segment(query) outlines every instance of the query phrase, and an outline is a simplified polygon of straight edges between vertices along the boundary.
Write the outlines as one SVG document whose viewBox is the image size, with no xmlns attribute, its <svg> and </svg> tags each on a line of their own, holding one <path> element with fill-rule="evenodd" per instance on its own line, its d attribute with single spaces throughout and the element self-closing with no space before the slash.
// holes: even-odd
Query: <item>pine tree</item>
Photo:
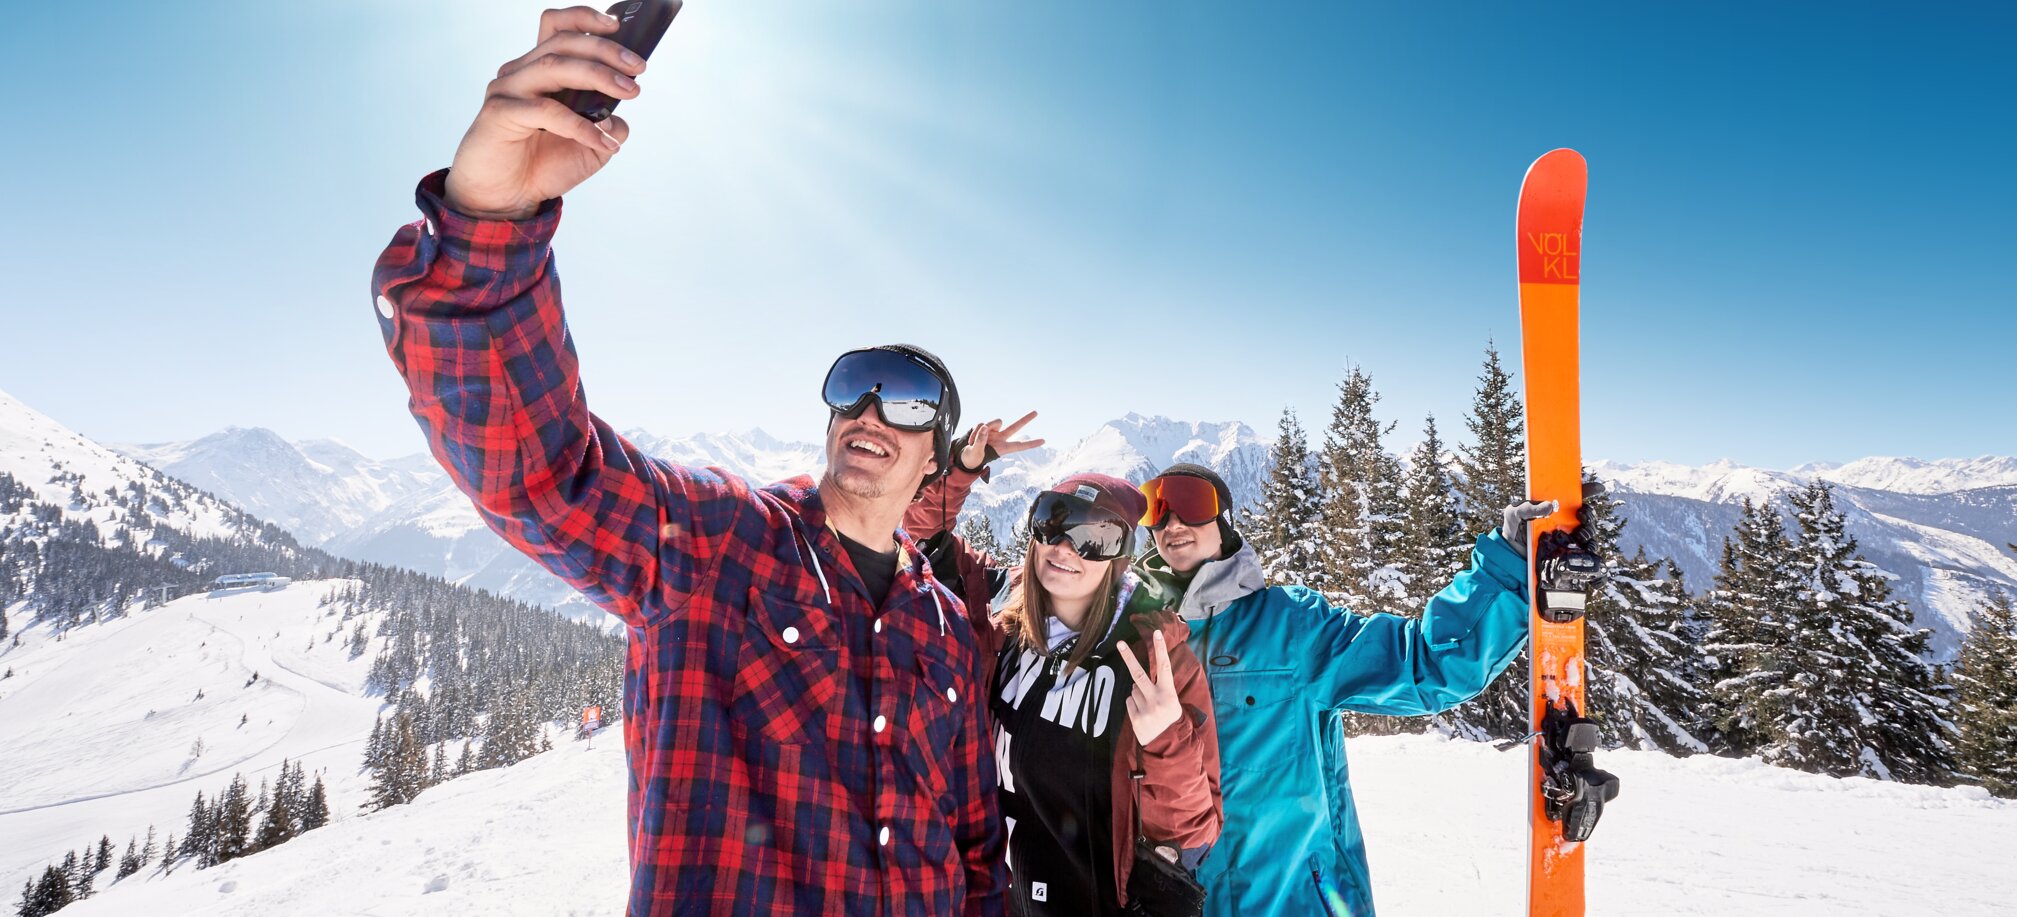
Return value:
<svg viewBox="0 0 2017 917">
<path fill-rule="evenodd" d="M 958 535 L 974 550 L 990 558 L 997 558 L 1001 552 L 1001 547 L 996 537 L 990 519 L 983 513 L 973 512 L 959 526 Z"/>
<path fill-rule="evenodd" d="M 1822 687 L 1827 728 L 1840 738 L 1823 749 L 1814 742 L 1817 730 L 1804 731 L 1805 757 L 1834 765 L 1823 773 L 1852 774 L 1917 783 L 1946 784 L 1954 777 L 1950 688 L 1940 682 L 1936 669 L 1923 658 L 1932 632 L 1915 626 L 1911 608 L 1892 597 L 1889 581 L 1895 577 L 1861 557 L 1856 540 L 1846 532 L 1846 516 L 1835 507 L 1832 485 L 1820 480 L 1791 495 L 1798 525 L 1796 570 L 1802 589 L 1795 607 L 1801 611 L 1803 637 L 1820 642 L 1822 665 L 1803 674 L 1802 683 Z"/>
<path fill-rule="evenodd" d="M 324 784 L 319 773 L 308 795 L 302 817 L 302 831 L 314 830 L 329 823 L 330 811 Z"/>
<path fill-rule="evenodd" d="M 248 853 L 249 833 L 251 828 L 249 792 L 242 774 L 234 774 L 234 778 L 223 796 L 218 808 L 216 826 L 216 852 L 215 863 L 224 863 Z"/>
<path fill-rule="evenodd" d="M 1426 421 L 1422 440 L 1410 456 L 1410 466 L 1403 480 L 1405 506 L 1397 560 L 1405 587 L 1399 610 L 1417 617 L 1427 602 L 1466 567 L 1468 560 L 1468 545 L 1460 509 L 1443 456 L 1444 448 L 1432 414 Z"/>
<path fill-rule="evenodd" d="M 427 785 L 432 786 L 450 778 L 449 767 L 445 752 L 445 743 L 436 744 L 428 776 Z"/>
<path fill-rule="evenodd" d="M 1956 756 L 1962 771 L 1996 796 L 2017 798 L 2017 605 L 2009 594 L 1998 591 L 1975 613 L 1972 629 L 1963 643 L 1953 677 L 1958 690 Z"/>
<path fill-rule="evenodd" d="M 1458 447 L 1456 487 L 1463 501 L 1468 533 L 1481 534 L 1498 528 L 1504 507 L 1526 500 L 1524 427 L 1522 407 L 1509 375 L 1502 367 L 1495 345 L 1488 344 L 1483 368 L 1465 424 L 1473 437 L 1474 445 Z"/>
<path fill-rule="evenodd" d="M 1256 509 L 1243 512 L 1241 530 L 1255 549 L 1268 584 L 1306 584 L 1321 579 L 1322 567 L 1318 551 L 1320 502 L 1315 478 L 1312 472 L 1307 437 L 1292 409 L 1285 408 L 1279 423 L 1277 440 L 1270 449 L 1271 471 Z"/>
<path fill-rule="evenodd" d="M 369 800 L 365 804 L 366 811 L 375 811 L 412 801 L 423 788 L 427 760 L 424 748 L 415 740 L 410 719 L 402 714 L 396 716 L 387 731 L 391 737 L 379 766 L 374 768 Z"/>
<path fill-rule="evenodd" d="M 47 866 L 20 912 L 27 917 L 39 917 L 54 913 L 73 902 L 74 896 L 68 876 L 56 866 Z"/>
<path fill-rule="evenodd" d="M 210 865 L 214 848 L 214 817 L 211 806 L 207 804 L 203 793 L 198 790 L 189 815 L 189 824 L 179 853 L 194 857 L 199 868 Z M 174 855 L 167 857 L 172 860 Z"/>
<path fill-rule="evenodd" d="M 1770 504 L 1760 507 L 1745 497 L 1732 535 L 1725 539 L 1720 570 L 1707 602 L 1708 626 L 1703 643 L 1703 674 L 1711 700 L 1713 733 L 1710 739 L 1712 750 L 1735 757 L 1751 756 L 1771 739 L 1769 724 L 1787 692 L 1791 677 L 1785 651 L 1791 637 L 1786 615 L 1794 599 L 1792 549 L 1776 510 Z"/>
<path fill-rule="evenodd" d="M 155 839 L 156 830 L 154 825 L 150 824 L 140 851 L 140 864 L 143 868 L 153 862 L 158 852 Z M 171 834 L 169 848 L 173 849 L 173 839 Z"/>
<path fill-rule="evenodd" d="M 91 869 L 92 858 L 90 849 L 87 845 L 83 857 L 79 857 L 74 867 L 67 870 L 71 878 L 71 892 L 73 901 L 80 901 L 91 897 L 94 892 L 95 871 Z"/>
<path fill-rule="evenodd" d="M 295 815 L 292 800 L 284 793 L 275 793 L 255 836 L 251 843 L 251 850 L 255 852 L 273 847 L 285 842 L 293 837 Z M 283 763 L 283 771 L 285 775 L 287 765 Z"/>
<path fill-rule="evenodd" d="M 1320 512 L 1324 537 L 1319 547 L 1324 574 L 1318 587 L 1336 604 L 1361 614 L 1398 610 L 1402 589 L 1394 562 L 1400 527 L 1399 464 L 1382 446 L 1382 437 L 1392 426 L 1379 424 L 1372 411 L 1379 397 L 1368 374 L 1355 366 L 1341 385 L 1319 461 L 1319 481 L 1323 500 Z"/>
<path fill-rule="evenodd" d="M 113 866 L 113 844 L 108 835 L 101 835 L 101 840 L 97 849 L 91 872 L 101 872 Z"/>
<path fill-rule="evenodd" d="M 1692 671 L 1696 654 L 1688 632 L 1689 597 L 1672 562 L 1649 561 L 1642 550 L 1631 559 L 1621 556 L 1620 542 L 1626 523 L 1619 500 L 1608 492 L 1593 492 L 1584 499 L 1580 532 L 1586 546 L 1604 562 L 1598 578 L 1590 587 L 1586 615 L 1587 715 L 1598 722 L 1605 744 L 1682 754 L 1707 751 L 1707 745 L 1696 736 L 1707 714 L 1707 699 Z M 1585 474 L 1586 485 L 1596 483 L 1595 477 Z"/>
<path fill-rule="evenodd" d="M 473 742 L 466 739 L 464 745 L 455 765 L 454 776 L 460 776 L 466 774 L 478 768 L 473 751 Z"/>
<path fill-rule="evenodd" d="M 122 879 L 135 873 L 141 868 L 137 838 L 129 839 L 129 844 L 125 852 L 120 858 L 115 878 Z"/>
</svg>

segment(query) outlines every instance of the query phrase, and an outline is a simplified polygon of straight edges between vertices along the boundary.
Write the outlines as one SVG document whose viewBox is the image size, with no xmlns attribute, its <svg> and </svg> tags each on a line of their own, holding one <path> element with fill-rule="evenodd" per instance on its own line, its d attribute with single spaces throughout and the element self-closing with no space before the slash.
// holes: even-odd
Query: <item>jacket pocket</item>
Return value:
<svg viewBox="0 0 2017 917">
<path fill-rule="evenodd" d="M 802 744 L 823 738 L 841 685 L 840 653 L 824 610 L 817 607 L 773 596 L 753 587 L 749 593 L 749 610 L 737 659 L 731 708 L 738 723 L 779 744 Z"/>
<path fill-rule="evenodd" d="M 1211 682 L 1220 740 L 1222 770 L 1271 772 L 1309 752 L 1298 696 L 1297 676 L 1293 669 L 1220 671 L 1212 675 Z"/>
<path fill-rule="evenodd" d="M 986 715 L 978 705 L 971 680 L 948 660 L 929 650 L 921 648 L 916 654 L 914 670 L 905 677 L 909 702 L 908 725 L 908 746 L 919 773 L 927 779 L 933 793 L 939 796 L 943 808 L 951 805 L 950 798 L 952 756 L 959 753 L 957 746 L 968 717 Z"/>
</svg>

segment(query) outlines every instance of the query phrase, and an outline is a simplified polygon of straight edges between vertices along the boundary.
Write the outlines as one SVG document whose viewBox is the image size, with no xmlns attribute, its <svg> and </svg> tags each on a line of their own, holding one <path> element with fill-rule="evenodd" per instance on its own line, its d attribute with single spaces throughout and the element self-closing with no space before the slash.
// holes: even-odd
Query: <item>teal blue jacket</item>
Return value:
<svg viewBox="0 0 2017 917">
<path fill-rule="evenodd" d="M 1223 829 L 1198 875 L 1209 891 L 1207 917 L 1263 917 L 1267 915 L 1374 915 L 1367 861 L 1350 785 L 1339 711 L 1394 715 L 1424 715 L 1442 712 L 1476 696 L 1511 663 L 1529 636 L 1525 561 L 1495 532 L 1478 538 L 1471 567 L 1430 600 L 1420 620 L 1389 614 L 1359 616 L 1331 606 L 1319 594 L 1300 586 L 1264 586 L 1259 563 L 1250 546 L 1203 566 L 1185 588 L 1153 553 L 1137 569 L 1184 595 L 1179 609 L 1191 626 L 1190 646 L 1206 667 L 1214 701 L 1222 760 Z"/>
</svg>

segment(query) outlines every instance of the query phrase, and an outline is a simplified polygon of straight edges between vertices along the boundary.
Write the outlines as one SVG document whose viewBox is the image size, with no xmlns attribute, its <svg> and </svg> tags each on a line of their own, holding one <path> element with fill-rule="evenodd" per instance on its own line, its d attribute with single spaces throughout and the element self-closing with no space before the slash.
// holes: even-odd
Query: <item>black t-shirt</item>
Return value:
<svg viewBox="0 0 2017 917">
<path fill-rule="evenodd" d="M 869 597 L 880 607 L 885 600 L 896 576 L 897 550 L 893 547 L 889 552 L 877 553 L 836 531 L 835 532 L 868 590 Z"/>
<path fill-rule="evenodd" d="M 1059 686 L 1061 661 L 1011 643 L 997 658 L 997 683 L 1002 688 L 989 700 L 997 725 L 996 735 L 999 793 L 1017 906 L 1010 911 L 1037 917 L 1117 914 L 1118 906 L 1113 865 L 1112 780 L 1116 738 L 1127 714 L 1125 704 L 1132 689 L 1131 674 L 1114 650 L 1116 634 L 1112 636 Z"/>
</svg>

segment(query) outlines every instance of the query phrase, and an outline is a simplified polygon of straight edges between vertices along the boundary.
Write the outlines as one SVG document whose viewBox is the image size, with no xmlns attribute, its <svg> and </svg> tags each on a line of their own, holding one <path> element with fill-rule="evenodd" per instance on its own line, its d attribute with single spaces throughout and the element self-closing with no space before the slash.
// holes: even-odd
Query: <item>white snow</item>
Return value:
<svg viewBox="0 0 2017 917">
<path fill-rule="evenodd" d="M 1589 912 L 1594 915 L 2006 915 L 2017 900 L 2017 877 L 2009 868 L 2009 843 L 2017 834 L 2017 805 L 1981 793 L 1829 778 L 1706 756 L 1678 760 L 1653 753 L 1608 752 L 1600 763 L 1621 776 L 1624 789 L 1587 847 Z M 133 914 L 358 914 L 617 915 L 623 911 L 627 876 L 623 837 L 624 756 L 614 731 L 605 731 L 590 750 L 573 742 L 504 770 L 480 772 L 429 790 L 414 803 L 332 825 L 267 852 L 204 871 L 185 868 L 165 877 L 147 871 L 63 912 L 78 917 Z M 1354 784 L 1362 809 L 1378 904 L 1386 914 L 1494 917 L 1525 912 L 1524 753 L 1429 736 L 1351 739 Z"/>
<path fill-rule="evenodd" d="M 241 771 L 251 786 L 276 775 L 283 758 L 303 762 L 311 778 L 322 770 L 335 819 L 345 819 L 363 799 L 368 780 L 358 773 L 364 741 L 380 708 L 379 698 L 362 696 L 363 680 L 376 649 L 352 660 L 344 643 L 356 621 L 345 623 L 317 602 L 343 581 L 298 583 L 274 592 L 242 591 L 192 596 L 108 622 L 72 629 L 59 640 L 21 613 L 10 613 L 23 644 L 0 653 L 0 670 L 13 669 L 13 677 L 0 680 L 0 815 L 0 878 L 22 877 L 107 833 L 123 851 L 126 839 L 155 824 L 159 840 L 184 833 L 190 804 L 198 790 L 210 796 Z M 200 737 L 203 751 L 189 754 Z"/>
</svg>

